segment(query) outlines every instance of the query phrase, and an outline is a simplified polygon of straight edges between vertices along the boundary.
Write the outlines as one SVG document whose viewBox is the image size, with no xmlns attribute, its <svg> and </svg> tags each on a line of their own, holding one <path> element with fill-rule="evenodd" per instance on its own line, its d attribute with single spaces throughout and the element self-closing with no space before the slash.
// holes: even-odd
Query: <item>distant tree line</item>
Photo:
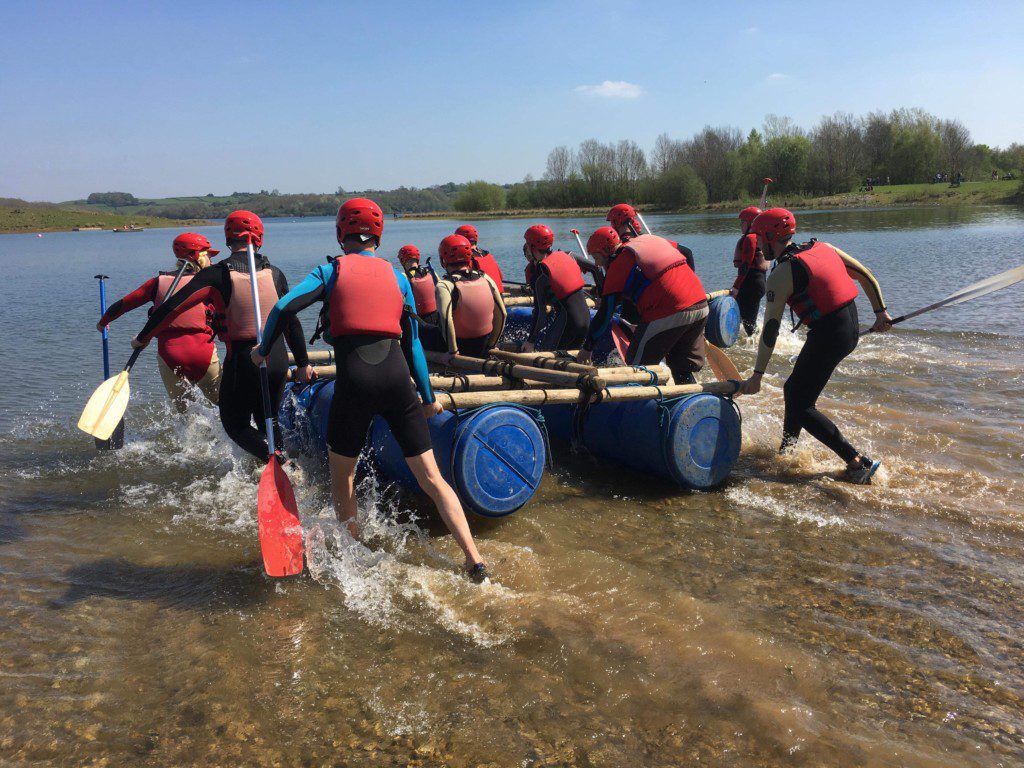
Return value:
<svg viewBox="0 0 1024 768">
<path fill-rule="evenodd" d="M 960 121 L 940 119 L 918 109 L 900 109 L 888 113 L 876 112 L 860 118 L 843 112 L 824 117 L 810 131 L 799 127 L 790 118 L 768 115 L 761 129 L 746 134 L 734 127 L 707 127 L 686 140 L 660 134 L 648 156 L 636 143 L 628 140 L 605 144 L 589 138 L 574 149 L 562 145 L 550 151 L 542 180 L 527 179 L 505 187 L 505 203 L 507 208 L 590 207 L 626 200 L 672 209 L 751 197 L 759 194 L 763 177 L 772 177 L 775 194 L 826 195 L 852 191 L 869 184 L 903 184 L 933 181 L 939 173 L 944 180 L 978 180 L 1011 174 L 1018 178 L 1024 175 L 1024 145 L 1016 142 L 1004 150 L 973 142 L 969 131 Z"/>
<path fill-rule="evenodd" d="M 772 177 L 775 195 L 828 195 L 853 191 L 868 185 L 920 183 L 936 179 L 972 181 L 1007 176 L 1024 178 L 1024 144 L 1014 143 L 1002 150 L 973 142 L 967 128 L 958 120 L 941 119 L 919 109 L 900 109 L 858 117 L 840 112 L 822 118 L 811 130 L 799 127 L 789 118 L 769 114 L 761 127 L 745 134 L 736 127 L 706 127 L 688 139 L 675 139 L 666 134 L 659 135 L 649 153 L 629 139 L 607 144 L 589 138 L 574 148 L 559 146 L 550 151 L 541 180 L 528 175 L 519 183 L 499 185 L 480 180 L 464 184 L 448 183 L 429 187 L 347 192 L 339 187 L 334 194 L 283 194 L 278 191 L 234 192 L 231 196 L 145 201 L 123 192 L 92 193 L 86 202 L 125 209 L 134 214 L 186 218 L 222 218 L 236 208 L 248 208 L 267 216 L 333 216 L 343 200 L 364 195 L 376 200 L 387 213 L 465 212 L 603 206 L 625 200 L 671 210 L 754 197 L 760 193 L 762 177 Z"/>
</svg>

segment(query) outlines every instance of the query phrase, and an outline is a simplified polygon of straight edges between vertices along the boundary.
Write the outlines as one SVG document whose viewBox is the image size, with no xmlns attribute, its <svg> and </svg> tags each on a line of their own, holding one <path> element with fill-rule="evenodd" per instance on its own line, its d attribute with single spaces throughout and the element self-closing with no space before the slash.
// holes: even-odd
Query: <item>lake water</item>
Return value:
<svg viewBox="0 0 1024 768">
<path fill-rule="evenodd" d="M 690 493 L 584 456 L 560 456 L 531 504 L 503 522 L 471 521 L 495 580 L 476 588 L 456 572 L 461 559 L 451 539 L 394 511 L 427 512 L 419 502 L 369 478 L 360 487 L 369 548 L 346 537 L 333 524 L 324 469 L 309 461 L 296 492 L 310 543 L 309 575 L 281 583 L 262 574 L 255 526 L 256 467 L 225 439 L 213 410 L 197 405 L 183 418 L 168 407 L 150 349 L 133 372 L 126 447 L 103 455 L 73 424 L 101 374 L 96 273 L 108 273 L 110 301 L 172 264 L 170 229 L 130 234 L 98 232 L 0 236 L 0 317 L 7 332 L 0 336 L 0 710 L 0 763 L 15 765 L 673 765 L 1012 766 L 1024 761 L 1024 347 L 1022 286 L 910 322 L 886 337 L 868 337 L 838 373 L 820 402 L 854 442 L 885 463 L 870 488 L 840 483 L 838 460 L 806 436 L 794 456 L 778 458 L 782 383 L 802 338 L 784 332 L 761 396 L 742 399 L 745 449 L 730 481 L 712 492 Z M 1024 212 L 1010 208 L 934 208 L 799 213 L 800 234 L 830 241 L 872 267 L 895 315 L 926 305 L 969 283 L 1024 262 Z M 708 291 L 731 284 L 734 216 L 650 216 L 653 230 L 691 246 Z M 337 248 L 330 219 L 268 220 L 264 250 L 294 283 Z M 531 220 L 477 221 L 481 238 L 513 280 L 522 274 L 521 235 Z M 384 252 L 412 241 L 428 255 L 458 221 L 388 221 Z M 144 314 L 137 311 L 112 325 L 112 366 L 122 366 Z M 551 220 L 561 247 L 575 247 L 568 230 L 593 231 L 598 219 Z M 743 371 L 753 363 L 754 343 L 748 340 L 729 351 Z M 219 244 L 220 229 L 201 230 Z"/>
</svg>

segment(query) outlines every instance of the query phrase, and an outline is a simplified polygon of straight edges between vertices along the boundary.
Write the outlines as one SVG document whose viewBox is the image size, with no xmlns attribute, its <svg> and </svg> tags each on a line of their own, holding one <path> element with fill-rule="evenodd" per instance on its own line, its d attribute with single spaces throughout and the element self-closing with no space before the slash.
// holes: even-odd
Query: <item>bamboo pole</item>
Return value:
<svg viewBox="0 0 1024 768">
<path fill-rule="evenodd" d="M 448 358 L 447 354 L 436 352 L 425 352 L 426 358 L 429 362 L 455 369 L 506 377 L 536 381 L 557 385 L 595 390 L 604 388 L 606 383 L 601 377 L 588 373 L 574 373 L 548 370 L 497 360 L 488 360 L 458 355 Z"/>
<path fill-rule="evenodd" d="M 497 349 L 493 349 L 488 353 L 491 357 L 534 367 L 571 372 L 597 374 L 598 367 L 576 363 L 572 358 L 554 356 L 549 353 L 519 353 Z"/>
<path fill-rule="evenodd" d="M 730 294 L 730 289 L 722 289 L 724 290 L 714 291 L 706 294 L 706 298 L 709 302 L 714 299 L 719 297 L 726 296 Z"/>
<path fill-rule="evenodd" d="M 533 296 L 510 296 L 504 298 L 504 303 L 507 308 L 518 307 L 533 307 Z M 596 307 L 596 304 L 594 300 L 590 298 L 586 298 L 587 306 L 592 309 Z"/>
<path fill-rule="evenodd" d="M 334 364 L 334 355 L 333 350 L 325 350 L 321 351 L 317 350 L 311 350 L 307 352 L 310 363 L 317 363 Z M 295 365 L 294 355 L 289 350 L 288 355 L 289 364 Z"/>
<path fill-rule="evenodd" d="M 549 383 L 524 381 L 504 376 L 480 374 L 469 375 L 431 374 L 429 379 L 432 388 L 442 390 L 457 392 L 472 392 L 477 391 L 558 388 L 565 388 L 565 385 L 553 385 Z M 625 369 L 604 369 L 600 371 L 601 377 L 607 386 L 630 384 L 650 384 L 652 374 L 630 368 Z M 314 373 L 320 378 L 334 378 L 336 374 L 336 365 L 313 366 Z M 649 369 L 655 375 L 657 384 L 667 384 L 671 374 L 667 367 L 660 366 Z M 293 377 L 293 371 L 289 370 L 288 377 L 290 381 Z"/>
<path fill-rule="evenodd" d="M 650 399 L 664 399 L 705 392 L 721 395 L 732 395 L 736 391 L 733 384 L 716 382 L 707 384 L 677 385 L 660 387 L 650 386 L 604 388 L 600 392 L 586 393 L 567 389 L 517 390 L 512 391 L 455 393 L 437 392 L 435 396 L 445 410 L 462 410 L 475 408 L 500 402 L 504 402 L 537 407 L 545 405 L 568 404 L 583 402 L 623 402 Z"/>
</svg>

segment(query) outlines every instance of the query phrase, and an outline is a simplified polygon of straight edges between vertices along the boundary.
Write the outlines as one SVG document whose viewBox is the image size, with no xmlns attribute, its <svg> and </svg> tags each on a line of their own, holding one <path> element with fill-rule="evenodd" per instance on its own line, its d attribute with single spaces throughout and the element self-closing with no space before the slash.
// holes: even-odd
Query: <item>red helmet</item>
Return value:
<svg viewBox="0 0 1024 768">
<path fill-rule="evenodd" d="M 586 249 L 589 254 L 594 255 L 598 255 L 610 258 L 621 243 L 621 239 L 613 227 L 599 227 L 588 239 Z"/>
<path fill-rule="evenodd" d="M 554 242 L 554 236 L 553 232 L 547 225 L 541 224 L 536 224 L 527 229 L 524 236 L 526 243 L 531 247 L 540 250 L 545 250 L 550 249 Z"/>
<path fill-rule="evenodd" d="M 353 234 L 370 235 L 379 239 L 382 235 L 384 224 L 383 212 L 379 206 L 371 200 L 364 198 L 354 198 L 344 202 L 339 208 L 336 219 L 336 234 L 338 242 L 342 242 L 346 236 Z"/>
<path fill-rule="evenodd" d="M 622 203 L 614 206 L 610 209 L 606 218 L 616 229 L 626 226 L 630 223 L 639 235 L 642 228 L 635 209 L 629 204 Z"/>
<path fill-rule="evenodd" d="M 195 233 L 183 233 L 174 239 L 172 246 L 175 256 L 179 259 L 197 263 L 199 254 L 205 251 L 210 258 L 214 256 L 220 252 L 211 248 L 211 244 L 205 236 Z"/>
<path fill-rule="evenodd" d="M 472 245 L 468 239 L 457 233 L 446 237 L 441 241 L 438 251 L 442 265 L 446 267 L 472 264 Z"/>
<path fill-rule="evenodd" d="M 741 211 L 738 217 L 740 221 L 746 225 L 748 230 L 751 223 L 762 211 L 761 209 L 755 206 L 749 206 Z"/>
<path fill-rule="evenodd" d="M 795 216 L 789 211 L 783 208 L 773 208 L 762 212 L 755 218 L 750 226 L 750 231 L 764 238 L 767 242 L 772 243 L 791 237 L 796 231 L 796 225 Z"/>
<path fill-rule="evenodd" d="M 473 225 L 465 224 L 460 226 L 455 230 L 455 234 L 465 237 L 472 245 L 476 245 L 478 241 L 478 231 Z"/>
<path fill-rule="evenodd" d="M 237 240 L 244 240 L 250 238 L 253 246 L 258 248 L 262 245 L 264 230 L 263 222 L 256 214 L 246 210 L 238 210 L 231 213 L 225 221 L 224 228 L 225 236 L 228 243 Z"/>
<path fill-rule="evenodd" d="M 414 261 L 419 262 L 421 257 L 420 252 L 417 246 L 410 244 L 408 244 L 401 247 L 398 252 L 398 261 L 403 264 L 409 261 Z"/>
</svg>

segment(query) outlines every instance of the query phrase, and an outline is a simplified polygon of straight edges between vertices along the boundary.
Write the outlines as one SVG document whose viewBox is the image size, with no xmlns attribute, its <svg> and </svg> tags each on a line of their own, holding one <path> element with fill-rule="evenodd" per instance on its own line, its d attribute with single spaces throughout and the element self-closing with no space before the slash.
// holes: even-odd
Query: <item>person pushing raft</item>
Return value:
<svg viewBox="0 0 1024 768">
<path fill-rule="evenodd" d="M 585 282 L 580 267 L 574 258 L 564 251 L 552 250 L 554 235 L 550 227 L 538 223 L 525 230 L 523 251 L 528 261 L 525 273 L 526 283 L 533 289 L 533 316 L 527 340 L 521 347 L 523 352 L 577 349 L 586 336 L 590 315 L 584 292 Z M 554 306 L 554 317 L 539 347 L 537 341 L 548 320 L 548 305 Z"/>
<path fill-rule="evenodd" d="M 447 273 L 437 286 L 438 327 L 445 351 L 450 354 L 460 354 L 484 358 L 498 341 L 504 328 L 506 317 L 506 309 L 498 287 L 490 277 L 482 271 L 475 269 L 472 247 L 469 240 L 460 235 L 449 235 L 442 240 L 439 246 L 440 261 Z"/>
<path fill-rule="evenodd" d="M 247 250 L 250 239 L 255 250 L 262 246 L 264 231 L 263 223 L 257 215 L 240 209 L 228 215 L 224 227 L 226 241 L 232 253 L 229 257 L 197 273 L 189 283 L 154 311 L 144 328 L 132 342 L 133 347 L 145 346 L 151 339 L 197 305 L 211 304 L 218 314 L 218 334 L 228 347 L 221 379 L 218 402 L 221 422 L 228 436 L 244 450 L 263 462 L 268 460 L 268 449 L 264 431 L 264 414 L 258 369 L 252 364 L 249 353 L 257 340 Z M 288 291 L 287 279 L 258 249 L 255 255 L 260 306 L 263 323 L 276 300 Z M 288 372 L 288 359 L 284 344 L 280 341 L 269 348 L 268 367 L 272 413 L 276 415 L 280 407 Z M 301 324 L 295 316 L 289 319 L 286 338 L 297 364 L 296 379 L 306 381 L 311 373 Z M 275 431 L 275 443 L 281 445 L 280 437 Z M 278 429 L 275 415 L 274 430 Z"/>
<path fill-rule="evenodd" d="M 400 248 L 398 254 L 398 260 L 411 286 L 415 302 L 415 311 L 419 319 L 427 324 L 437 325 L 437 312 L 436 289 L 438 278 L 429 265 L 425 267 L 420 266 L 421 255 L 419 250 L 415 245 L 407 244 Z"/>
<path fill-rule="evenodd" d="M 838 364 L 856 348 L 859 336 L 858 314 L 855 302 L 858 292 L 856 281 L 862 286 L 875 312 L 874 332 L 885 332 L 891 328 L 892 319 L 886 309 L 879 284 L 870 271 L 856 260 L 832 245 L 814 240 L 800 244 L 791 242 L 796 230 L 795 216 L 786 209 L 774 208 L 760 213 L 752 222 L 751 228 L 765 257 L 776 263 L 767 281 L 765 320 L 753 374 L 742 384 L 741 393 L 754 394 L 760 391 L 762 379 L 774 350 L 785 305 L 809 328 L 805 343 L 784 386 L 785 413 L 780 454 L 793 447 L 804 429 L 847 462 L 846 479 L 857 484 L 868 484 L 881 463 L 862 454 L 847 441 L 834 423 L 816 408 L 816 402 Z"/>
<path fill-rule="evenodd" d="M 733 265 L 737 270 L 737 277 L 730 291 L 730 295 L 737 301 L 744 330 L 748 336 L 754 335 L 760 303 L 766 292 L 766 275 L 770 265 L 758 245 L 757 236 L 750 230 L 752 222 L 762 211 L 759 207 L 751 206 L 742 210 L 739 215 L 741 235 L 734 249 Z"/>
<path fill-rule="evenodd" d="M 213 317 L 214 309 L 211 303 L 199 303 L 176 317 L 157 337 L 158 366 L 165 389 L 179 411 L 185 411 L 187 393 L 194 384 L 211 403 L 217 404 L 221 369 L 214 340 Z M 160 273 L 112 304 L 96 325 L 100 331 L 116 319 L 150 301 L 154 310 L 169 298 L 168 293 L 177 271 Z M 178 261 L 187 265 L 175 292 L 181 291 L 192 280 L 195 273 L 210 265 L 210 259 L 220 252 L 212 248 L 207 238 L 197 233 L 183 233 L 175 238 L 172 245 L 173 252 Z"/>
<path fill-rule="evenodd" d="M 282 297 L 269 313 L 262 345 L 252 350 L 251 363 L 260 364 L 273 349 L 286 325 L 294 321 L 296 313 L 318 301 L 324 302 L 325 338 L 335 349 L 336 381 L 328 419 L 327 437 L 332 499 L 338 519 L 356 536 L 358 508 L 354 490 L 355 469 L 374 415 L 385 419 L 421 489 L 432 499 L 450 532 L 464 553 L 467 571 L 473 580 L 481 583 L 489 574 L 477 550 L 458 496 L 440 474 L 433 452 L 426 417 L 442 411 L 434 397 L 416 323 L 410 315 L 415 296 L 405 274 L 375 255 L 383 231 L 384 217 L 379 205 L 365 198 L 353 198 L 340 206 L 336 220 L 336 237 L 344 252 L 329 264 L 317 267 L 294 289 Z"/>
<path fill-rule="evenodd" d="M 473 269 L 483 272 L 495 283 L 500 294 L 504 292 L 503 283 L 503 274 L 494 256 L 488 251 L 478 246 L 478 230 L 473 226 L 465 223 L 456 229 L 454 234 L 463 236 L 469 241 L 472 247 L 473 259 Z"/>
<path fill-rule="evenodd" d="M 703 367 L 705 359 L 704 329 L 710 312 L 704 288 L 684 256 L 672 241 L 650 234 L 637 236 L 622 244 L 614 228 L 602 227 L 588 239 L 588 250 L 606 273 L 601 303 L 594 317 L 578 357 L 579 363 L 590 364 L 595 342 L 610 331 L 614 316 L 623 300 L 632 304 L 640 321 L 632 335 L 624 361 L 630 365 L 650 365 L 666 360 L 676 384 L 695 383 L 694 374 Z"/>
</svg>

